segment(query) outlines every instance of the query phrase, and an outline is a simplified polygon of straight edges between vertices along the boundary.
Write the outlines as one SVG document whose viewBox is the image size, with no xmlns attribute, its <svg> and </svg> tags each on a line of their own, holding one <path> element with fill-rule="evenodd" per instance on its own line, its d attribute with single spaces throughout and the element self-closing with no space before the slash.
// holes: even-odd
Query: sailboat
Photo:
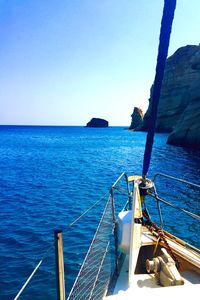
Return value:
<svg viewBox="0 0 200 300">
<path fill-rule="evenodd" d="M 176 4 L 176 0 L 165 0 L 161 29 L 155 80 L 154 81 L 150 120 L 145 150 L 142 175 L 133 175 L 129 176 L 123 172 L 110 189 L 110 194 L 105 209 L 87 254 L 67 300 L 76 299 L 88 299 L 107 300 L 134 299 L 138 297 L 169 297 L 173 299 L 178 296 L 185 300 L 190 294 L 195 295 L 200 288 L 200 250 L 194 246 L 179 238 L 175 234 L 164 229 L 161 207 L 161 203 L 177 209 L 199 222 L 200 216 L 172 204 L 161 198 L 157 190 L 160 179 L 185 185 L 187 189 L 200 189 L 199 185 L 158 172 L 152 180 L 147 178 L 154 138 L 157 110 L 161 89 L 168 49 L 171 30 Z M 124 207 L 116 217 L 116 202 L 115 194 L 120 191 L 122 180 L 125 184 L 126 194 L 124 198 Z M 154 221 L 149 215 L 148 204 L 151 208 L 152 204 L 149 198 L 154 199 L 157 206 L 156 216 L 158 221 Z M 167 188 L 170 189 L 170 183 Z"/>
<path fill-rule="evenodd" d="M 157 180 L 159 182 L 160 178 L 188 186 L 193 189 L 200 189 L 200 186 L 165 174 L 159 173 L 151 180 L 147 179 L 145 185 L 141 176 L 128 176 L 123 172 L 110 189 L 110 195 L 100 222 L 83 264 L 74 284 L 68 299 L 100 299 L 109 300 L 132 299 L 137 296 L 163 296 L 172 297 L 181 296 L 182 299 L 188 299 L 189 294 L 199 291 L 200 285 L 200 250 L 177 237 L 171 232 L 164 231 L 163 224 L 160 226 L 151 219 L 148 211 L 146 198 L 150 197 L 155 199 L 158 205 L 157 213 L 162 224 L 162 213 L 160 207 L 161 202 L 171 205 L 159 196 L 156 189 Z M 127 192 L 127 200 L 123 209 L 116 219 L 114 204 L 116 202 L 115 195 L 121 187 L 122 180 L 125 183 Z M 199 222 L 200 217 L 186 210 L 175 207 Z"/>
</svg>

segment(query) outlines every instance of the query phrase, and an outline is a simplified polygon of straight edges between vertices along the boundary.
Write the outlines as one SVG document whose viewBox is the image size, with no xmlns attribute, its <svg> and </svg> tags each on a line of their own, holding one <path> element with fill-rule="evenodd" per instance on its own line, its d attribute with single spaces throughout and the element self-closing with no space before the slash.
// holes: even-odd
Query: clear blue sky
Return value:
<svg viewBox="0 0 200 300">
<path fill-rule="evenodd" d="M 93 116 L 107 119 L 111 125 L 130 126 L 131 116 L 134 106 L 139 106 L 145 111 L 148 105 L 149 91 L 154 78 L 161 18 L 163 7 L 163 0 L 41 0 L 0 0 L 0 124 L 85 125 Z M 179 47 L 189 44 L 200 44 L 200 0 L 177 0 L 177 5 L 170 46 L 169 55 L 173 54 Z"/>
</svg>

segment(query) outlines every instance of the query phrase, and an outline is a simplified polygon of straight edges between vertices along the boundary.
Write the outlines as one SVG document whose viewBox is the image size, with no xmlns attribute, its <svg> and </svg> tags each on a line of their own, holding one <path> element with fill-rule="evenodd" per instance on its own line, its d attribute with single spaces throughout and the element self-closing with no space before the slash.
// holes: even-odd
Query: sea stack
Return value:
<svg viewBox="0 0 200 300">
<path fill-rule="evenodd" d="M 108 121 L 100 118 L 93 118 L 90 120 L 91 121 L 87 123 L 86 127 L 90 127 L 103 128 L 108 127 L 109 125 Z"/>
<path fill-rule="evenodd" d="M 142 125 L 143 119 L 143 112 L 140 108 L 136 107 L 135 106 L 132 114 L 131 116 L 132 118 L 131 124 L 129 128 L 131 130 L 137 130 L 138 127 L 139 129 Z"/>
</svg>

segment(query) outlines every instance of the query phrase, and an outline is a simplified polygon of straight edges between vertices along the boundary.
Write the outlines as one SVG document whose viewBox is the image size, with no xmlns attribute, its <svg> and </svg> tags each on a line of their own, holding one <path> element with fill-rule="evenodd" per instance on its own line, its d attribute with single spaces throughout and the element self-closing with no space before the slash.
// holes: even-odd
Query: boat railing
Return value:
<svg viewBox="0 0 200 300">
<path fill-rule="evenodd" d="M 198 236 L 200 217 L 200 208 L 199 204 L 200 194 L 200 185 L 192 182 L 169 175 L 161 173 L 156 173 L 152 180 L 153 184 L 153 188 L 149 191 L 148 195 L 156 201 L 159 214 L 160 223 L 160 227 L 166 230 L 171 230 L 174 225 L 174 220 L 176 225 L 175 231 L 176 235 L 180 235 L 180 237 L 185 239 L 184 232 L 188 231 L 192 233 L 189 238 L 187 243 L 186 241 L 184 245 L 190 247 L 190 243 L 194 244 L 198 249 L 199 245 L 199 240 Z M 173 209 L 177 211 L 177 213 L 173 213 Z M 164 215 L 165 213 L 165 221 L 164 219 Z"/>
<path fill-rule="evenodd" d="M 200 185 L 196 184 L 193 183 L 186 180 L 182 179 L 169 175 L 162 173 L 156 173 L 154 176 L 152 182 L 153 180 L 154 184 L 157 178 L 157 177 L 161 176 L 159 177 L 163 177 L 174 180 L 181 183 L 195 187 L 199 189 L 200 189 Z"/>
<path fill-rule="evenodd" d="M 74 226 L 85 216 L 94 208 L 98 206 L 109 194 L 107 191 L 103 196 L 102 196 L 94 203 L 87 209 L 82 213 L 72 222 L 68 224 L 66 224 L 65 228 L 62 229 L 64 230 L 55 230 L 54 233 L 54 239 L 48 247 L 44 254 L 40 256 L 42 256 L 42 258 L 37 264 L 16 295 L 13 299 L 18 300 L 22 295 L 26 289 L 33 279 L 33 278 L 38 271 L 41 267 L 41 266 L 44 262 L 49 256 L 52 256 L 52 252 L 54 249 L 56 260 L 55 268 L 57 275 L 56 274 L 57 284 L 57 293 L 59 292 L 60 297 L 59 295 L 58 299 L 65 299 L 65 292 L 64 271 L 64 263 L 62 244 L 60 233 L 65 233 L 71 231 Z M 113 225 L 112 210 L 111 208 L 111 214 L 109 211 L 109 215 L 111 215 L 112 223 Z M 106 249 L 106 251 L 108 251 L 109 246 L 109 242 Z M 105 229 L 105 226 L 102 228 Z M 60 269 L 61 264 L 62 268 Z"/>
<path fill-rule="evenodd" d="M 193 230 L 197 233 L 199 229 L 200 215 L 200 207 L 199 203 L 200 195 L 200 185 L 191 182 L 187 180 L 178 178 L 173 176 L 162 173 L 156 173 L 151 181 L 150 179 L 149 182 L 152 182 L 152 188 L 148 189 L 147 196 L 152 198 L 156 201 L 158 214 L 154 214 L 159 216 L 160 223 L 160 227 L 164 229 L 168 228 L 166 220 L 163 222 L 164 214 L 165 210 L 162 205 L 173 209 L 178 211 L 180 220 L 179 221 L 180 224 L 184 223 L 184 228 L 186 231 L 186 227 L 196 227 L 196 230 Z M 126 173 L 122 173 L 116 181 L 112 186 L 110 191 L 114 198 L 114 194 L 115 190 L 120 191 L 120 188 L 118 188 L 119 183 L 125 178 L 127 189 L 127 200 L 123 210 L 131 209 L 132 205 L 132 198 L 133 188 L 134 176 L 127 177 Z M 193 241 L 197 248 L 194 247 L 196 250 L 199 246 L 199 240 L 197 236 Z M 189 243 L 185 242 L 185 247 L 192 247 Z M 188 202 L 187 205 L 184 206 L 184 202 Z M 115 201 L 115 206 L 117 206 L 117 201 Z M 168 185 L 165 185 L 167 181 Z M 188 216 L 190 220 L 186 218 Z"/>
<path fill-rule="evenodd" d="M 129 192 L 128 178 L 126 174 L 122 173 L 112 186 L 111 186 L 108 199 L 103 213 L 97 229 L 84 261 L 69 295 L 67 300 L 94 299 L 103 299 L 109 287 L 111 280 L 115 275 L 117 271 L 118 267 L 117 251 L 116 228 L 116 210 L 114 197 L 115 197 L 116 192 L 123 194 L 125 189 Z M 127 206 L 129 202 L 129 198 L 127 196 Z M 123 186 L 120 185 L 124 178 Z"/>
<path fill-rule="evenodd" d="M 195 219 L 199 221 L 200 221 L 200 216 L 185 209 L 180 207 L 180 205 L 176 205 L 170 202 L 159 196 L 159 193 L 157 192 L 156 185 L 156 180 L 158 177 L 162 177 L 168 179 L 173 180 L 180 183 L 191 187 L 195 189 L 198 189 L 199 193 L 199 197 L 200 195 L 200 185 L 192 183 L 183 179 L 178 178 L 165 174 L 161 173 L 157 173 L 153 178 L 152 182 L 154 183 L 153 188 L 154 189 L 150 191 L 149 195 L 154 197 L 156 200 L 161 202 L 178 210 Z M 198 201 L 197 202 L 198 204 Z"/>
</svg>

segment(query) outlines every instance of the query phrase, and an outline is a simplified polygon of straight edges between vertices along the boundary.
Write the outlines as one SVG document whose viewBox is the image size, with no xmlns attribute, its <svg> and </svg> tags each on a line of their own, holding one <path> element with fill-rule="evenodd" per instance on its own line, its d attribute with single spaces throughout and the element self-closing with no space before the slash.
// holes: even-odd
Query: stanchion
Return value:
<svg viewBox="0 0 200 300">
<path fill-rule="evenodd" d="M 65 300 L 65 288 L 64 269 L 64 265 L 63 248 L 62 231 L 60 230 L 55 230 L 54 233 L 55 245 L 55 249 L 56 267 L 57 287 L 57 299 L 60 300 Z"/>
</svg>

